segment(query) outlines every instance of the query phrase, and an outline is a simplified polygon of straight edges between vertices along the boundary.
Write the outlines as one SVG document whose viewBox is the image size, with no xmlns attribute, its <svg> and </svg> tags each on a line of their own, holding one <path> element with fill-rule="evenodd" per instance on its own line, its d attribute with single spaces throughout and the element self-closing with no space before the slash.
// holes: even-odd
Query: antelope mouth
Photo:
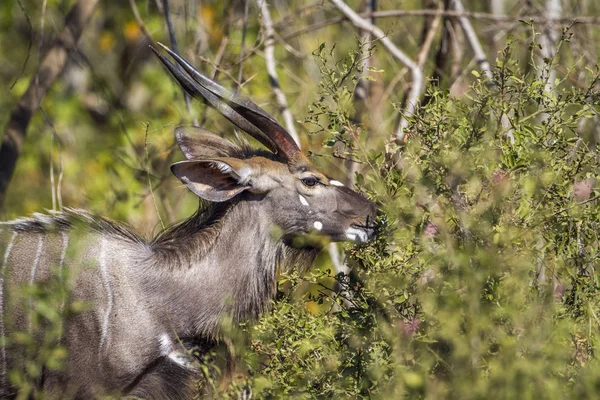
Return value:
<svg viewBox="0 0 600 400">
<path fill-rule="evenodd" d="M 375 226 L 371 226 L 355 224 L 352 224 L 344 233 L 347 239 L 359 243 L 365 243 L 375 238 L 376 234 L 376 230 Z"/>
</svg>

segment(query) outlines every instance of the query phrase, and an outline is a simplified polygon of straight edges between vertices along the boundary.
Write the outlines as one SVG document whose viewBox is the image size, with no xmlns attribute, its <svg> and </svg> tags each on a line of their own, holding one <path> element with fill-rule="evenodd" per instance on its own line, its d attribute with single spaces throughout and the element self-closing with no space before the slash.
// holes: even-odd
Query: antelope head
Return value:
<svg viewBox="0 0 600 400">
<path fill-rule="evenodd" d="M 360 194 L 331 179 L 317 169 L 301 151 L 289 133 L 271 116 L 253 102 L 234 94 L 203 75 L 184 59 L 167 48 L 161 45 L 178 64 L 176 65 L 153 48 L 165 66 L 186 91 L 195 98 L 203 98 L 229 120 L 263 144 L 271 151 L 248 158 L 240 157 L 239 147 L 216 135 L 198 128 L 176 128 L 176 140 L 187 160 L 173 164 L 171 169 L 175 176 L 194 193 L 200 197 L 211 202 L 242 201 L 258 201 L 260 205 L 256 218 L 269 218 L 271 223 L 281 230 L 282 237 L 290 239 L 317 231 L 335 241 L 350 240 L 364 243 L 375 235 L 375 205 Z"/>
</svg>

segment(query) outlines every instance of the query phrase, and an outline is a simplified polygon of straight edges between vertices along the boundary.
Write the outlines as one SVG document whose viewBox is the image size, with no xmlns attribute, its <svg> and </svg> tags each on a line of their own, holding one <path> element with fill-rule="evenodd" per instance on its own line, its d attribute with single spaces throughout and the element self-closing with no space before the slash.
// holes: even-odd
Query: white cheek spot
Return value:
<svg viewBox="0 0 600 400">
<path fill-rule="evenodd" d="M 314 227 L 317 231 L 321 231 L 323 227 L 323 224 L 319 221 L 315 221 L 313 225 L 314 225 Z"/>
<path fill-rule="evenodd" d="M 299 193 L 299 197 L 301 204 L 305 206 L 309 206 L 309 204 L 306 198 L 300 194 Z"/>
<path fill-rule="evenodd" d="M 368 241 L 368 234 L 365 230 L 359 229 L 352 227 L 350 227 L 345 231 L 345 235 L 348 239 L 356 242 L 363 243 Z"/>
<path fill-rule="evenodd" d="M 344 184 L 338 181 L 334 180 L 330 180 L 330 184 L 334 186 L 342 187 L 346 186 Z"/>
</svg>

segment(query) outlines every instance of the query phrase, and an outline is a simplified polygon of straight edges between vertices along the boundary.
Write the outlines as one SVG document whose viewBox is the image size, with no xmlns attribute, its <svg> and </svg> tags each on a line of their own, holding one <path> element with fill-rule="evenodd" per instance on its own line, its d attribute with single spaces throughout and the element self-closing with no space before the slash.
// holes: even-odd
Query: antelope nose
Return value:
<svg viewBox="0 0 600 400">
<path fill-rule="evenodd" d="M 355 218 L 367 215 L 374 216 L 376 212 L 375 204 L 368 200 L 364 196 L 345 187 L 339 187 L 338 192 L 337 211 L 343 215 Z"/>
<path fill-rule="evenodd" d="M 365 224 L 365 229 L 367 233 L 368 237 L 368 240 L 372 240 L 376 238 L 377 236 L 377 226 L 375 222 L 375 213 L 376 209 L 373 207 L 372 211 L 374 212 L 369 216 L 367 216 Z"/>
</svg>

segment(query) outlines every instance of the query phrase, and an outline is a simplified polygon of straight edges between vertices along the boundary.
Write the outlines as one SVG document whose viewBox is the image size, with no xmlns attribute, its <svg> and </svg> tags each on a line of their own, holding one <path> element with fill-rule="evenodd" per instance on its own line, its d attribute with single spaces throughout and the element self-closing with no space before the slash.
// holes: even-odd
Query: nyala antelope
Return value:
<svg viewBox="0 0 600 400">
<path fill-rule="evenodd" d="M 173 173 L 189 190 L 207 202 L 192 217 L 163 231 L 151 240 L 146 240 L 128 226 L 72 209 L 2 223 L 2 247 L 0 256 L 0 398 L 16 395 L 9 379 L 9 371 L 23 368 L 23 351 L 12 338 L 15 332 L 31 332 L 31 299 L 19 301 L 24 285 L 46 283 L 57 276 L 56 271 L 68 270 L 70 296 L 90 307 L 67 317 L 59 344 L 68 350 L 64 370 L 43 372 L 37 385 L 52 397 L 88 399 L 106 395 L 125 395 L 144 398 L 187 398 L 199 375 L 186 350 L 187 343 L 208 343 L 218 340 L 220 321 L 227 316 L 235 322 L 251 320 L 266 310 L 275 292 L 276 268 L 309 267 L 319 250 L 314 244 L 301 244 L 297 239 L 317 231 L 335 241 L 348 240 L 364 242 L 375 236 L 375 205 L 362 196 L 316 169 L 281 125 L 253 102 L 235 95 L 204 76 L 185 60 L 165 47 L 177 64 L 153 49 L 164 65 L 190 95 L 204 99 L 238 127 L 265 145 L 270 151 L 260 150 L 233 143 L 200 128 L 178 128 L 175 132 L 176 140 L 186 159 L 170 166 Z M 32 332 L 34 340 L 42 340 L 44 331 Z"/>
</svg>

